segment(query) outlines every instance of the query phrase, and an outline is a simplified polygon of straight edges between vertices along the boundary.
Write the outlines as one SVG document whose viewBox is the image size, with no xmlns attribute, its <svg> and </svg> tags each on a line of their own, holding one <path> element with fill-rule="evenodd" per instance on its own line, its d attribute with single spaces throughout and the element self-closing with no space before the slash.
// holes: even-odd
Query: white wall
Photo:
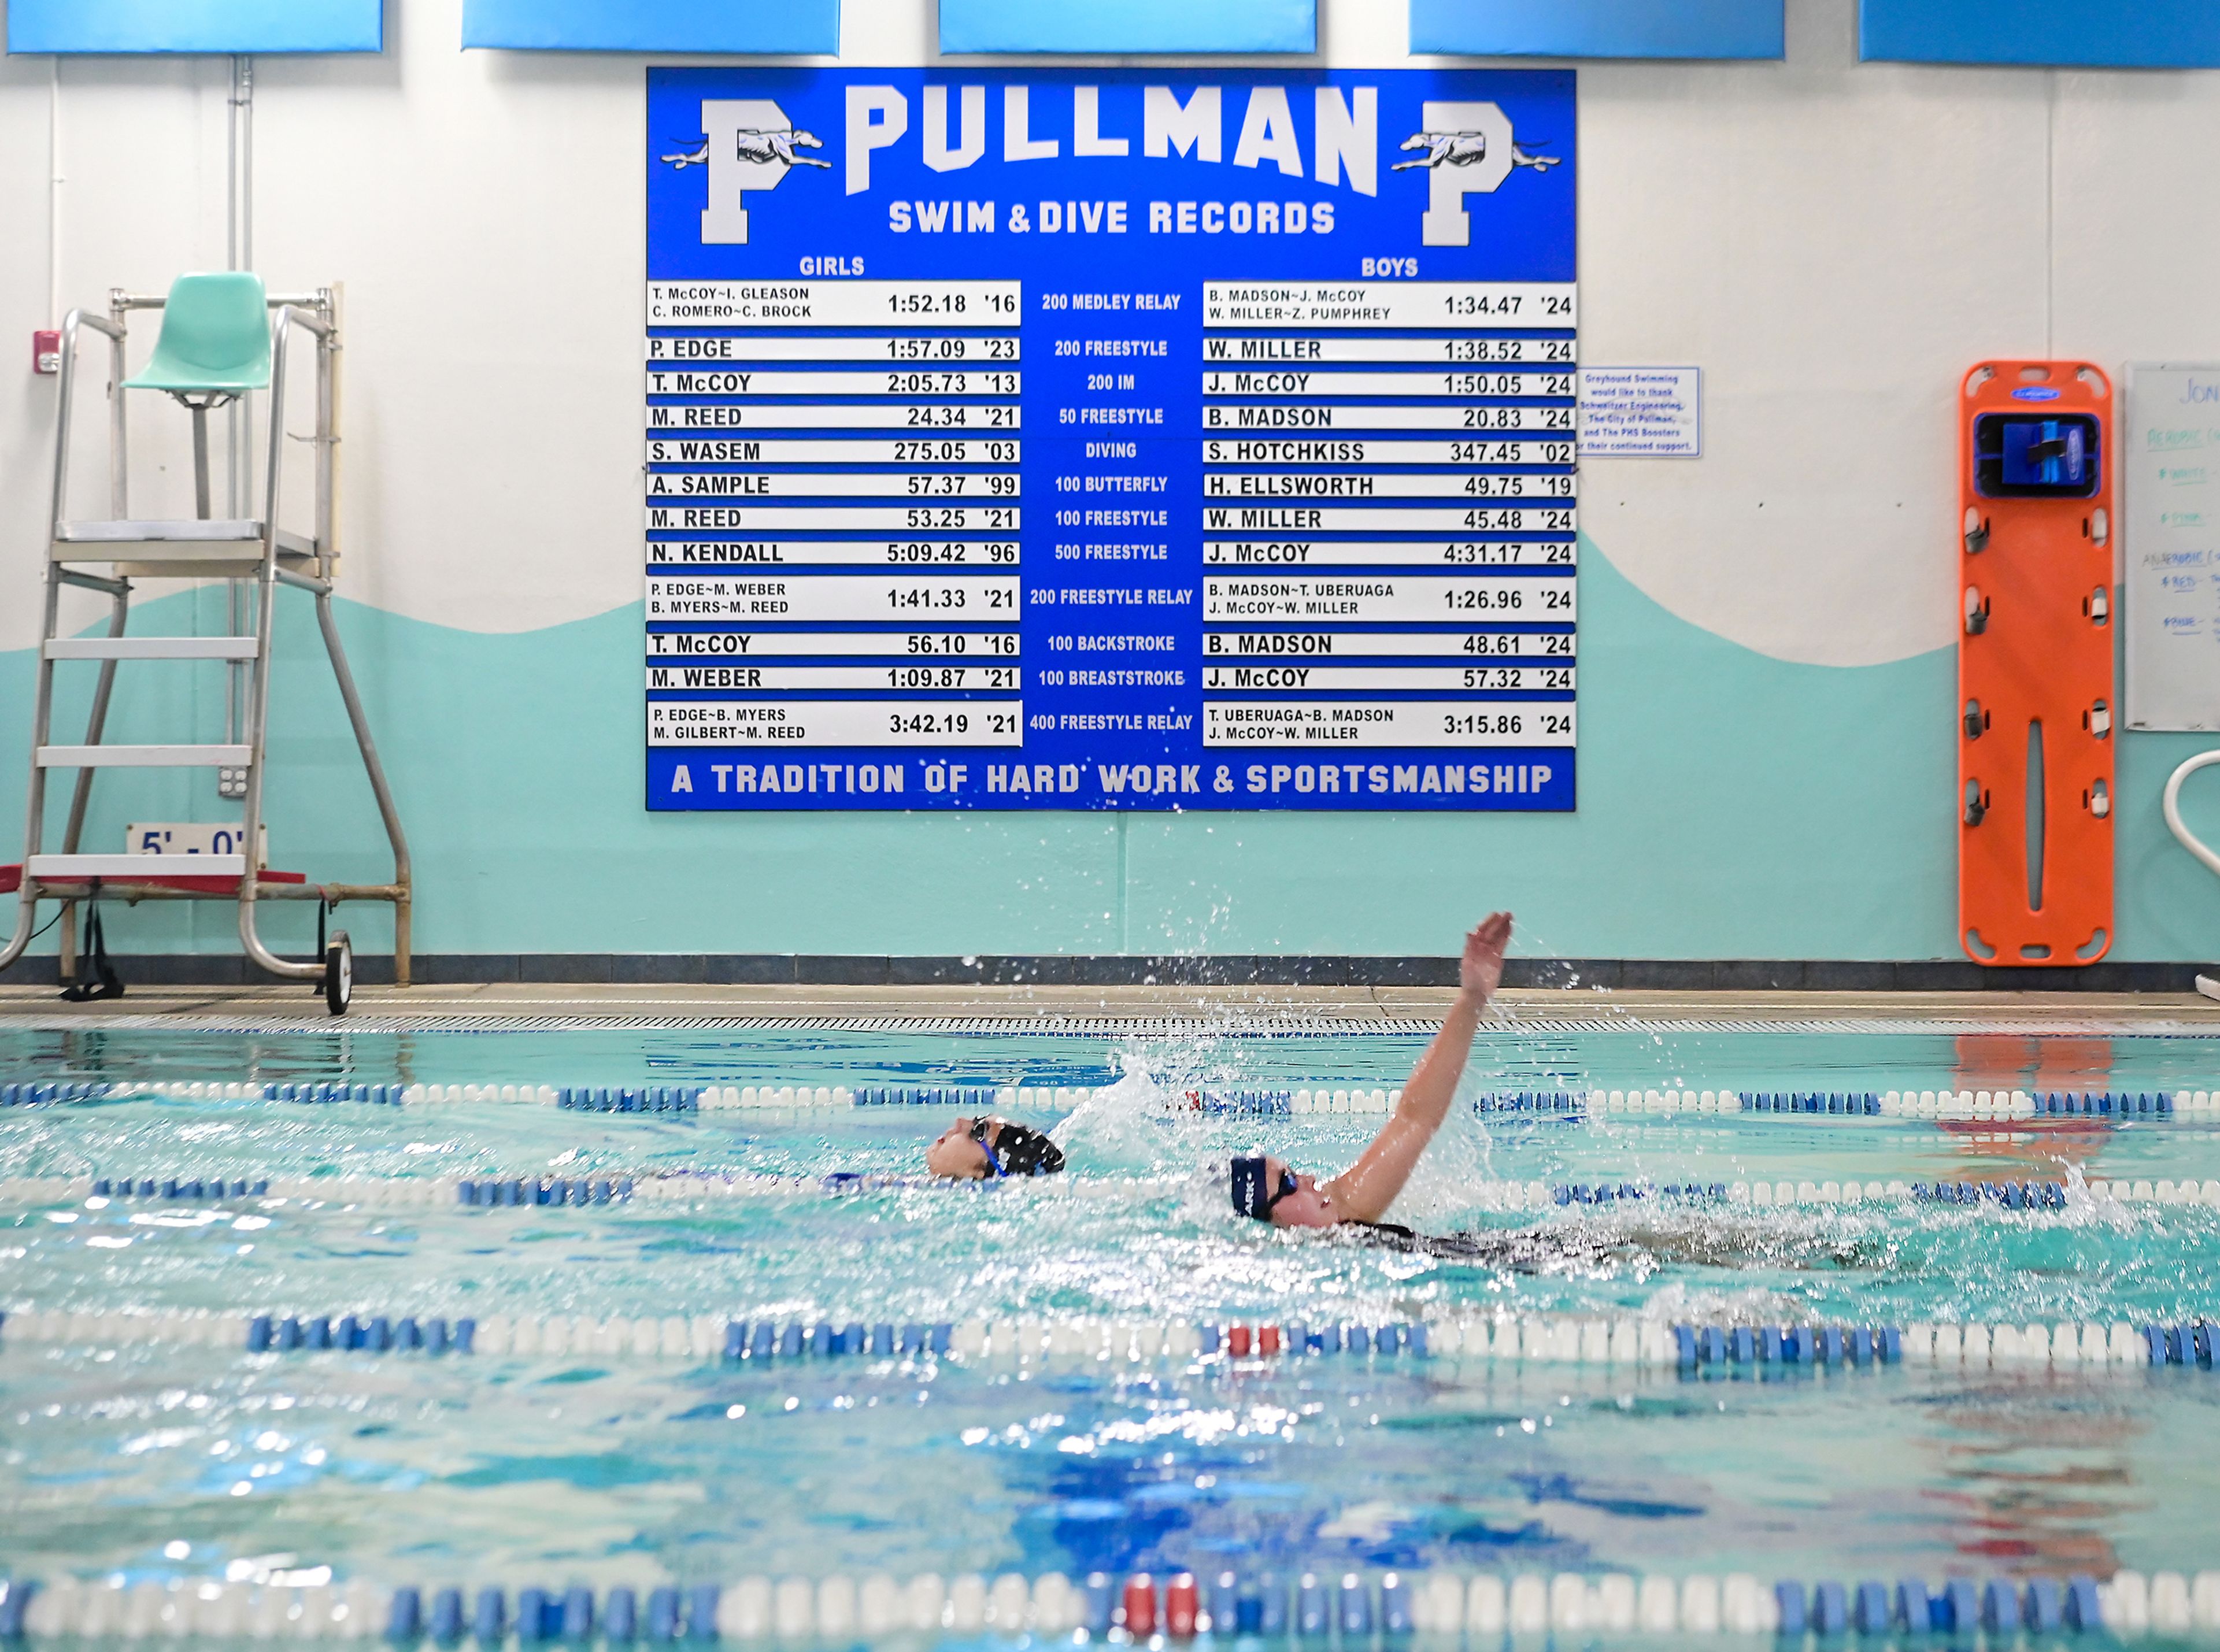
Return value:
<svg viewBox="0 0 2220 1652">
<path fill-rule="evenodd" d="M 2183 209 L 2175 157 L 2211 152 L 2220 109 L 2212 77 L 1923 69 L 1854 62 L 1854 0 L 1793 0 L 1786 64 L 1586 65 L 1581 75 L 1585 346 L 1594 362 L 1697 362 L 1707 371 L 1707 457 L 1597 466 L 1585 519 L 1605 552 L 1673 612 L 1748 646 L 1793 661 L 1866 664 L 1945 645 L 1952 638 L 1948 524 L 1955 459 L 1949 388 L 1985 353 L 2196 356 L 2220 352 L 2220 321 L 2201 288 L 2218 224 Z M 392 47 L 381 58 L 266 59 L 257 65 L 257 261 L 273 284 L 344 281 L 348 307 L 348 592 L 400 613 L 484 631 L 530 630 L 633 601 L 643 64 L 636 59 L 458 52 L 457 0 L 414 0 L 392 7 Z M 61 68 L 65 294 L 73 302 L 222 261 L 224 61 L 73 59 Z M 44 315 L 47 59 L 12 59 L 0 72 L 1 204 L 17 229 L 0 252 L 0 309 L 17 339 Z M 0 580 L 15 588 L 37 565 L 38 460 L 49 441 L 47 386 L 13 374 L 0 397 Z M 844 60 L 898 63 L 928 58 L 930 7 L 919 0 L 861 0 L 846 7 Z M 1325 59 L 1350 66 L 1405 65 L 1400 6 L 1324 0 Z M 0 603 L 0 647 L 28 643 L 32 618 L 20 603 Z M 141 428 L 181 424 L 149 408 Z"/>
<path fill-rule="evenodd" d="M 1706 369 L 1707 456 L 1698 461 L 1598 461 L 1583 483 L 1583 525 L 1602 557 L 1672 614 L 1758 654 L 1808 665 L 1875 669 L 1948 647 L 1955 639 L 1955 390 L 1965 369 L 1985 356 L 2072 354 L 2115 371 L 2129 358 L 2220 358 L 2220 311 L 2208 286 L 2220 235 L 2200 170 L 2220 139 L 2220 81 L 2208 74 L 1927 69 L 1855 62 L 1855 0 L 1792 0 L 1786 63 L 1581 66 L 1583 352 L 1593 364 L 1696 364 Z M 408 618 L 477 633 L 531 633 L 637 602 L 645 63 L 639 59 L 459 52 L 459 0 L 390 0 L 390 49 L 379 57 L 262 60 L 257 65 L 255 262 L 275 287 L 345 283 L 347 329 L 343 595 Z M 65 299 L 96 306 L 111 284 L 159 290 L 174 272 L 223 262 L 226 63 L 74 59 L 60 68 Z M 0 651 L 33 642 L 53 384 L 23 371 L 29 329 L 47 322 L 47 59 L 0 60 Z M 1322 59 L 1350 67 L 1407 65 L 1399 0 L 1321 0 Z M 843 62 L 930 61 L 930 0 L 848 0 Z M 184 508 L 184 419 L 153 403 L 134 415 L 141 452 L 165 467 L 140 501 Z M 1947 764 L 1948 695 L 1889 702 L 1904 751 Z M 1688 785 L 1716 794 L 1763 782 L 1776 754 L 1741 749 L 1697 759 Z M 1824 764 L 1850 693 L 1809 727 L 1780 708 L 1788 774 Z M 1905 832 L 1938 877 L 1950 851 L 1943 780 L 1936 804 L 1875 828 L 1883 842 Z M 2178 853 L 2152 824 L 2121 858 L 2122 890 Z M 1787 941 L 1813 956 L 1869 957 L 1849 918 L 1840 936 Z M 636 707 L 637 675 L 608 661 L 608 694 Z M 2171 933 L 2142 940 L 2141 956 L 2177 956 L 2196 944 Z M 15 726 L 0 728 L 0 762 L 17 764 Z M 384 735 L 404 770 L 410 730 Z M 1591 631 L 1591 651 L 1635 642 Z M 1665 929 L 1643 955 L 1674 955 Z"/>
</svg>

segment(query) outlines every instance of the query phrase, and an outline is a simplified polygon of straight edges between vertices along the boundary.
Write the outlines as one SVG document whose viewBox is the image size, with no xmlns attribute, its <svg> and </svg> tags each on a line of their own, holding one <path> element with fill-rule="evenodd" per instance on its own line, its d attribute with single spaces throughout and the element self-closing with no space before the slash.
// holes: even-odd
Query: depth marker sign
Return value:
<svg viewBox="0 0 2220 1652">
<path fill-rule="evenodd" d="M 1154 72 L 650 70 L 644 485 L 649 807 L 653 809 L 1218 808 L 1569 810 L 1575 805 L 1577 653 L 1575 78 L 1566 72 L 1213 72 L 1207 84 Z"/>
</svg>

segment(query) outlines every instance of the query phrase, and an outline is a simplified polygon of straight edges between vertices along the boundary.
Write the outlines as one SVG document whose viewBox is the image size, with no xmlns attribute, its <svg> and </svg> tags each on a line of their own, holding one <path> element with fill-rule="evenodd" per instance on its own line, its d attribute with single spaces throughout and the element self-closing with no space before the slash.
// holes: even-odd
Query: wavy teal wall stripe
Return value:
<svg viewBox="0 0 2220 1652">
<path fill-rule="evenodd" d="M 483 636 L 343 604 L 342 622 L 412 832 L 420 882 L 419 948 L 433 952 L 1012 953 L 1148 951 L 1440 953 L 1461 916 L 1499 902 L 1518 911 L 1525 950 L 1569 957 L 1883 959 L 1955 957 L 1951 651 L 1850 670 L 1788 664 L 1755 653 L 1676 618 L 1647 598 L 1584 540 L 1581 794 L 1576 816 L 1088 814 L 651 816 L 642 808 L 640 616 L 636 606 L 533 633 Z M 303 602 L 284 602 L 270 834 L 276 863 L 324 878 L 383 876 L 383 845 Z M 2121 757 L 2120 959 L 2192 958 L 2220 950 L 2220 885 L 2173 845 L 2157 814 L 2165 773 L 2200 739 L 2129 736 Z M 116 845 L 129 818 L 220 818 L 209 779 L 144 771 L 114 775 L 97 811 L 93 847 Z M 166 735 L 155 701 L 189 673 L 204 737 L 221 714 L 215 668 L 153 663 L 126 669 L 115 737 Z M 228 907 L 122 913 L 110 926 L 118 951 L 233 950 Z M 0 858 L 13 859 L 28 729 L 13 716 L 0 730 Z M 143 610 L 146 629 L 218 629 L 215 597 L 171 596 Z M 0 653 L 0 707 L 28 705 L 32 656 Z M 388 944 L 380 916 L 367 907 L 349 921 L 369 951 Z M 2194 812 L 2220 839 L 2220 776 Z M 305 944 L 311 918 L 284 913 Z"/>
</svg>

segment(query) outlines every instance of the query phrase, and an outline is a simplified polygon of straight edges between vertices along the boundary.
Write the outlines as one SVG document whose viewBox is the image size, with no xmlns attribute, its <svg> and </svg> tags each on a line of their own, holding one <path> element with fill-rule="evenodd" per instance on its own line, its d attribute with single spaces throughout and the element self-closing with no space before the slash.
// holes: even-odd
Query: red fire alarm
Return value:
<svg viewBox="0 0 2220 1652">
<path fill-rule="evenodd" d="M 61 357 L 61 336 L 59 330 L 34 330 L 33 336 L 34 371 L 40 374 L 55 374 L 59 371 Z"/>
</svg>

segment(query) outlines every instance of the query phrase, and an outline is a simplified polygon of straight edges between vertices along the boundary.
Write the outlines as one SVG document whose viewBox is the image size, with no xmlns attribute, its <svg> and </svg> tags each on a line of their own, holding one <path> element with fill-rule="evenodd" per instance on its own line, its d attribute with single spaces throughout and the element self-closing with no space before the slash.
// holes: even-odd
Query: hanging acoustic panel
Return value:
<svg viewBox="0 0 2220 1652">
<path fill-rule="evenodd" d="M 766 55 L 838 54 L 839 20 L 839 0 L 667 0 L 647 5 L 639 0 L 465 0 L 463 47 L 527 50 Z"/>
<path fill-rule="evenodd" d="M 383 0 L 7 0 L 7 48 L 9 53 L 100 54 L 195 53 L 261 55 L 314 53 L 378 53 L 384 47 Z"/>
<path fill-rule="evenodd" d="M 1410 50 L 1414 53 L 1607 59 L 1780 59 L 1785 53 L 1784 0 L 1409 0 Z"/>
<path fill-rule="evenodd" d="M 1316 0 L 941 0 L 939 9 L 940 50 L 945 53 L 1050 53 L 1148 54 L 1240 53 L 1311 53 L 1316 49 Z"/>
<path fill-rule="evenodd" d="M 1989 0 L 1861 0 L 1861 56 L 1865 59 L 1934 63 L 2167 68 L 2220 67 L 2220 9 L 2209 0 L 2117 0 L 2095 6 L 2080 0 L 2018 0 L 2008 6 Z"/>
</svg>

